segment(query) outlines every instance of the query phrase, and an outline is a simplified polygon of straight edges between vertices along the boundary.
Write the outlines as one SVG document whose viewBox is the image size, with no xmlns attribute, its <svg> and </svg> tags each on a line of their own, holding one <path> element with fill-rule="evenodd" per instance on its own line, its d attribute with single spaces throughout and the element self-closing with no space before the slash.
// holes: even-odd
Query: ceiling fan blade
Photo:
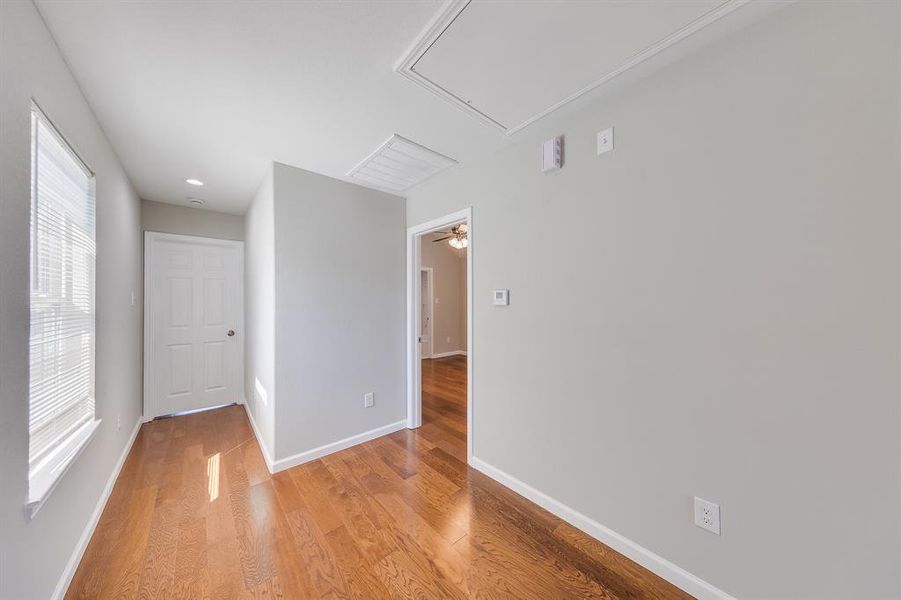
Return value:
<svg viewBox="0 0 901 600">
<path fill-rule="evenodd" d="M 439 242 L 449 239 L 455 236 L 448 236 L 437 239 L 431 241 L 434 243 Z"/>
</svg>

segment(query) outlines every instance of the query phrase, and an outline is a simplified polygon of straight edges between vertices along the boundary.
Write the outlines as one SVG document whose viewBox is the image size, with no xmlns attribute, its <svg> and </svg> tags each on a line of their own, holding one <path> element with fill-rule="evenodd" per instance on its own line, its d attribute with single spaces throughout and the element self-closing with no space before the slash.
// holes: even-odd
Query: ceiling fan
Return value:
<svg viewBox="0 0 901 600">
<path fill-rule="evenodd" d="M 448 240 L 449 245 L 457 249 L 462 249 L 468 247 L 468 226 L 465 222 L 452 227 L 450 231 L 442 231 L 436 232 L 447 234 L 447 236 L 432 240 L 434 244 L 441 241 Z"/>
</svg>

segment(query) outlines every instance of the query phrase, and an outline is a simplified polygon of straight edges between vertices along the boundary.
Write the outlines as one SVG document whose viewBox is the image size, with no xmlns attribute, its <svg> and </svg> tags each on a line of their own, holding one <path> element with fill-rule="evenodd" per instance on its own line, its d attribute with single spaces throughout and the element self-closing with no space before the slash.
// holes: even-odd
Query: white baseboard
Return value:
<svg viewBox="0 0 901 600">
<path fill-rule="evenodd" d="M 77 569 L 91 539 L 123 466 L 131 450 L 138 433 L 144 422 L 143 416 L 139 416 L 136 424 L 125 447 L 116 464 L 99 499 L 94 511 L 83 532 L 72 554 L 52 595 L 53 600 L 60 600 L 64 597 Z"/>
<path fill-rule="evenodd" d="M 399 421 L 346 438 L 300 453 L 282 459 L 274 460 L 255 422 L 252 411 L 245 401 L 243 405 L 248 416 L 252 429 L 260 447 L 269 472 L 273 474 L 322 457 L 347 448 L 397 431 L 406 427 L 406 420 Z"/>
<path fill-rule="evenodd" d="M 542 507 L 558 517 L 622 554 L 664 579 L 700 600 L 735 600 L 734 597 L 649 550 L 557 500 L 476 457 L 472 457 L 469 465 Z"/>
<path fill-rule="evenodd" d="M 261 435 L 253 416 L 253 412 L 245 400 L 242 404 L 244 408 L 259 446 L 263 455 L 266 465 L 270 473 L 274 473 L 274 466 L 272 457 L 262 435 Z"/>
<path fill-rule="evenodd" d="M 451 351 L 439 353 L 432 354 L 430 358 L 435 359 L 453 356 L 466 356 L 468 352 L 461 350 L 454 350 L 456 351 Z"/>
<path fill-rule="evenodd" d="M 407 423 L 405 419 L 321 446 L 275 461 L 273 472 L 281 471 L 322 457 L 350 447 L 397 431 L 406 428 Z"/>
</svg>

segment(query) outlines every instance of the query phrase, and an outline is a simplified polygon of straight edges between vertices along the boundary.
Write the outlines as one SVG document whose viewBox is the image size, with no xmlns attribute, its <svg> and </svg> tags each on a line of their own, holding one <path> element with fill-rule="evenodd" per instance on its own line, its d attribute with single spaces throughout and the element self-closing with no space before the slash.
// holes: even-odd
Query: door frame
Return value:
<svg viewBox="0 0 901 600">
<path fill-rule="evenodd" d="M 426 272 L 427 274 L 429 292 L 430 296 L 429 300 L 430 312 L 430 331 L 428 345 L 428 356 L 422 355 L 421 358 L 432 358 L 434 355 L 434 336 L 435 326 L 434 303 L 434 275 L 433 268 L 420 266 L 420 290 L 421 288 L 421 280 L 422 272 Z"/>
<path fill-rule="evenodd" d="M 459 211 L 407 228 L 407 263 L 406 267 L 407 289 L 407 428 L 412 429 L 420 427 L 422 422 L 422 401 L 421 386 L 422 380 L 420 351 L 417 336 L 418 325 L 420 321 L 421 265 L 420 238 L 425 234 L 459 223 L 466 222 L 468 229 L 468 242 L 466 262 L 467 272 L 466 282 L 467 318 L 467 462 L 472 465 L 474 432 L 473 427 L 474 389 L 473 370 L 474 351 L 473 320 L 473 274 L 474 232 L 471 206 Z"/>
<path fill-rule="evenodd" d="M 238 273 L 237 324 L 236 341 L 238 348 L 238 377 L 239 387 L 236 391 L 235 403 L 243 405 L 244 388 L 244 242 L 242 241 L 150 231 L 144 231 L 143 306 L 144 327 L 143 332 L 143 386 L 142 419 L 146 422 L 151 420 L 149 407 L 152 391 L 150 387 L 151 357 L 151 350 L 153 343 L 153 333 L 151 307 L 152 292 L 151 288 L 152 276 L 151 272 L 154 244 L 159 241 L 170 241 L 184 244 L 225 246 L 237 249 L 238 261 L 237 269 Z"/>
</svg>

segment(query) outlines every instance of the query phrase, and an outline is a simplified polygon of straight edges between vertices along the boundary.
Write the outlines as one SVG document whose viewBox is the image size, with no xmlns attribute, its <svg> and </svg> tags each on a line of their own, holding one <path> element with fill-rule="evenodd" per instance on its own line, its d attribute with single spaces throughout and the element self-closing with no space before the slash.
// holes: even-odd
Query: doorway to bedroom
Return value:
<svg viewBox="0 0 901 600">
<path fill-rule="evenodd" d="M 423 436 L 440 449 L 466 464 L 472 455 L 472 382 L 471 378 L 472 338 L 471 308 L 472 230 L 471 211 L 466 210 L 408 229 L 408 286 L 409 296 L 408 345 L 409 370 L 408 391 L 408 428 L 419 428 Z"/>
</svg>

